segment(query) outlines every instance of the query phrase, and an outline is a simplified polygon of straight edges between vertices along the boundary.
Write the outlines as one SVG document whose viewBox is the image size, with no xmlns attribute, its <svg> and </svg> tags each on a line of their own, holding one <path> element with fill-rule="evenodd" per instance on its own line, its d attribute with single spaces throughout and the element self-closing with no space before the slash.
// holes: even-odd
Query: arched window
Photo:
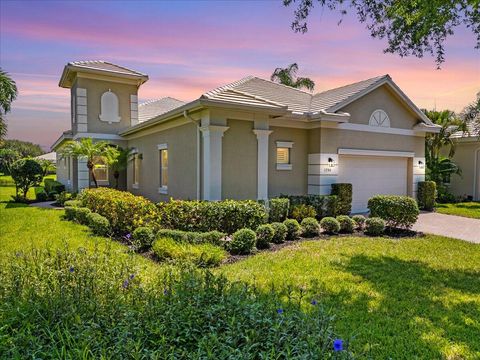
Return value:
<svg viewBox="0 0 480 360">
<path fill-rule="evenodd" d="M 101 121 L 104 121 L 110 123 L 116 122 L 120 122 L 121 119 L 119 115 L 119 106 L 118 97 L 110 90 L 104 93 L 101 97 L 101 112 L 99 117 Z"/>
<path fill-rule="evenodd" d="M 386 127 L 390 127 L 390 120 L 386 112 L 382 110 L 378 109 L 372 113 L 372 114 L 369 121 L 369 125 L 372 126 Z"/>
</svg>

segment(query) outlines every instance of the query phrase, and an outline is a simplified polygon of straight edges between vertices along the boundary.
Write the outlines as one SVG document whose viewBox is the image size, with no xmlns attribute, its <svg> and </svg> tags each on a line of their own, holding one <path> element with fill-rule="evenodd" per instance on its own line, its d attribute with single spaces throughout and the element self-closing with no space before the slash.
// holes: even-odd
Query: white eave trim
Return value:
<svg viewBox="0 0 480 360">
<path fill-rule="evenodd" d="M 116 134 L 93 133 L 78 133 L 73 136 L 73 140 L 75 140 L 83 138 L 88 138 L 106 140 L 123 140 L 125 141 L 126 139 Z"/>
<path fill-rule="evenodd" d="M 341 155 L 364 156 L 369 156 L 392 157 L 404 157 L 413 158 L 416 154 L 413 152 L 398 151 L 380 150 L 374 150 L 358 149 L 338 148 L 338 154 Z"/>
</svg>

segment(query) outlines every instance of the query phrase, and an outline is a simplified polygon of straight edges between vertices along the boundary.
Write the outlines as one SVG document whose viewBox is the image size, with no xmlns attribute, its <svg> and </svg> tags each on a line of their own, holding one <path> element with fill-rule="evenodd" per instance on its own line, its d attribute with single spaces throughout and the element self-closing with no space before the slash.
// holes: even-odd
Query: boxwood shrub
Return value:
<svg viewBox="0 0 480 360">
<path fill-rule="evenodd" d="M 267 205 L 268 203 L 269 222 L 280 222 L 284 221 L 287 217 L 289 212 L 289 207 L 290 203 L 287 198 L 274 198 L 268 200 Z"/>
<path fill-rule="evenodd" d="M 301 229 L 300 225 L 298 221 L 294 219 L 287 219 L 282 223 L 286 226 L 287 230 L 287 234 L 286 239 L 289 240 L 295 240 L 299 237 L 301 230 Z"/>
<path fill-rule="evenodd" d="M 76 219 L 76 213 L 77 207 L 67 206 L 66 205 L 64 209 L 65 211 L 65 215 L 64 215 L 66 220 L 68 220 L 72 221 Z"/>
<path fill-rule="evenodd" d="M 419 209 L 416 201 L 412 198 L 407 196 L 391 195 L 376 195 L 368 200 L 368 207 L 370 210 L 371 217 L 379 217 L 385 220 L 387 226 L 393 228 L 410 228 L 417 221 L 419 213 Z"/>
<path fill-rule="evenodd" d="M 64 206 L 67 207 L 82 207 L 82 202 L 79 200 L 67 200 L 69 201 L 65 201 Z"/>
<path fill-rule="evenodd" d="M 109 235 L 110 231 L 110 224 L 107 218 L 95 213 L 89 212 L 86 216 L 87 224 L 92 230 L 94 234 L 101 236 L 105 236 Z"/>
<path fill-rule="evenodd" d="M 291 217 L 296 220 L 300 222 L 305 218 L 309 217 L 316 218 L 317 214 L 315 209 L 314 207 L 310 205 L 301 204 L 293 207 Z"/>
<path fill-rule="evenodd" d="M 262 224 L 257 228 L 256 233 L 257 238 L 256 243 L 256 247 L 259 249 L 265 249 L 269 248 L 275 234 L 275 231 L 271 224 Z"/>
<path fill-rule="evenodd" d="M 370 217 L 366 219 L 365 224 L 365 233 L 372 236 L 379 236 L 383 234 L 385 229 L 385 222 L 383 219 L 376 217 Z"/>
<path fill-rule="evenodd" d="M 274 231 L 274 235 L 272 239 L 272 242 L 278 244 L 283 243 L 286 239 L 288 229 L 287 228 L 283 223 L 276 222 L 271 224 L 272 227 Z"/>
<path fill-rule="evenodd" d="M 158 203 L 159 217 L 163 227 L 168 228 L 186 231 L 196 231 L 205 232 L 215 230 L 230 234 L 242 228 L 256 229 L 261 224 L 266 223 L 268 216 L 265 206 L 255 201 L 250 200 L 238 201 L 234 200 L 212 201 L 197 201 L 171 200 L 167 202 Z"/>
<path fill-rule="evenodd" d="M 336 216 L 337 196 L 335 195 L 281 195 L 281 197 L 288 198 L 290 202 L 289 215 L 291 218 L 294 207 L 298 205 L 310 205 L 315 209 L 317 218 L 322 218 L 326 216 Z"/>
<path fill-rule="evenodd" d="M 337 196 L 336 211 L 336 215 L 349 215 L 351 211 L 352 201 L 352 184 L 348 183 L 336 183 L 331 185 L 332 190 L 331 194 Z"/>
<path fill-rule="evenodd" d="M 143 250 L 147 249 L 151 247 L 153 242 L 155 239 L 155 233 L 153 229 L 149 227 L 138 227 L 133 231 L 132 236 L 132 242 L 136 250 Z"/>
<path fill-rule="evenodd" d="M 169 237 L 173 239 L 178 242 L 183 242 L 195 244 L 208 243 L 215 245 L 223 245 L 226 234 L 218 231 L 202 232 L 189 232 L 178 230 L 162 229 L 157 232 L 156 237 Z"/>
<path fill-rule="evenodd" d="M 324 217 L 320 222 L 320 226 L 326 234 L 335 234 L 339 232 L 341 228 L 341 226 L 338 220 L 332 217 Z"/>
<path fill-rule="evenodd" d="M 422 181 L 418 183 L 417 197 L 419 208 L 424 210 L 431 211 L 435 208 L 436 190 L 436 183 L 433 181 Z"/>
<path fill-rule="evenodd" d="M 47 201 L 48 199 L 48 195 L 44 188 L 45 187 L 35 187 L 34 189 L 36 202 L 37 201 L 40 202 Z"/>
<path fill-rule="evenodd" d="M 81 224 L 86 225 L 88 225 L 88 214 L 92 213 L 91 212 L 90 209 L 89 209 L 85 207 L 77 207 L 79 208 L 74 208 L 75 210 L 75 220 Z"/>
<path fill-rule="evenodd" d="M 245 228 L 239 230 L 234 233 L 231 240 L 228 244 L 227 248 L 232 254 L 245 255 L 250 253 L 255 250 L 256 239 L 256 235 L 254 231 L 250 229 Z"/>
<path fill-rule="evenodd" d="M 318 236 L 320 229 L 318 221 L 314 218 L 306 218 L 302 220 L 301 224 L 302 236 L 307 237 L 313 237 Z"/>
<path fill-rule="evenodd" d="M 336 217 L 336 219 L 340 225 L 340 232 L 345 233 L 353 233 L 354 230 L 356 225 L 355 221 L 347 215 L 340 215 Z"/>
<path fill-rule="evenodd" d="M 362 230 L 364 226 L 366 218 L 365 217 L 365 216 L 358 214 L 359 215 L 354 215 L 352 218 L 354 221 L 358 230 Z"/>
</svg>

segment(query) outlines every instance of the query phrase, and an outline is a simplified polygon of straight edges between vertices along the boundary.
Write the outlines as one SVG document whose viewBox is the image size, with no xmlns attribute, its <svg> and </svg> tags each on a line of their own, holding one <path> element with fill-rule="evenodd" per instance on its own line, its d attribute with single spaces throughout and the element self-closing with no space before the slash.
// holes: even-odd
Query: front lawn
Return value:
<svg viewBox="0 0 480 360">
<path fill-rule="evenodd" d="M 219 269 L 231 279 L 248 281 L 267 291 L 285 289 L 286 293 L 293 292 L 297 296 L 302 292 L 308 299 L 315 300 L 337 316 L 335 327 L 341 337 L 353 339 L 351 350 L 359 357 L 382 359 L 390 358 L 459 359 L 480 358 L 480 246 L 473 244 L 437 236 L 428 236 L 421 238 L 395 240 L 378 238 L 345 237 L 322 241 L 307 241 L 293 245 L 275 253 L 267 252 Z"/>
<path fill-rule="evenodd" d="M 440 213 L 450 215 L 454 215 L 472 218 L 480 219 L 480 202 L 464 202 L 466 203 L 442 204 L 437 204 L 436 207 L 437 212 Z"/>
</svg>

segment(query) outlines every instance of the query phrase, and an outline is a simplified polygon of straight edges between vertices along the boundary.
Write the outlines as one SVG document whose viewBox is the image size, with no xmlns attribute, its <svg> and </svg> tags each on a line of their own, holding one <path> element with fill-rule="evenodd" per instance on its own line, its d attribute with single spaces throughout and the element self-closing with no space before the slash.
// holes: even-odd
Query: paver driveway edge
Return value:
<svg viewBox="0 0 480 360">
<path fill-rule="evenodd" d="M 480 219 L 475 219 L 451 215 L 435 213 L 421 213 L 416 224 L 413 226 L 413 230 L 438 235 L 459 239 L 480 244 Z"/>
</svg>

